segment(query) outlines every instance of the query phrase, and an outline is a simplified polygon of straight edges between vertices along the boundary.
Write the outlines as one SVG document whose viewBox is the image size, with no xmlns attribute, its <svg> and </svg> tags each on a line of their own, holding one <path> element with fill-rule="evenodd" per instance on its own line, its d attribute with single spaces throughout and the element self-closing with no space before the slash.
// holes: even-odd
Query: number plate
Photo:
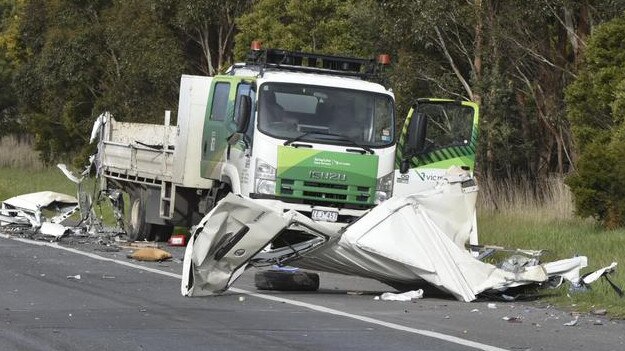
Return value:
<svg viewBox="0 0 625 351">
<path fill-rule="evenodd" d="M 317 221 L 336 222 L 338 219 L 338 212 L 334 211 L 321 210 L 317 210 L 313 209 L 312 212 L 312 219 Z"/>
</svg>

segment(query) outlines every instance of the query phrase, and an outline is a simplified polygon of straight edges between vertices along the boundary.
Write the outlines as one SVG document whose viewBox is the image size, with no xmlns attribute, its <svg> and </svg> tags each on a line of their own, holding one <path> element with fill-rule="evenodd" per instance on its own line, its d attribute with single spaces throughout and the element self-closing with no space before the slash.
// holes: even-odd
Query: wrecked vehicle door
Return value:
<svg viewBox="0 0 625 351">
<path fill-rule="evenodd" d="M 479 106 L 472 102 L 441 99 L 418 99 L 408 113 L 397 147 L 396 167 L 393 190 L 393 196 L 401 196 L 414 194 L 431 189 L 443 178 L 450 167 L 459 167 L 472 175 L 475 169 L 475 165 L 478 134 Z M 477 222 L 474 217 L 473 227 L 469 235 L 468 242 L 472 245 L 478 245 Z M 477 183 L 474 178 L 469 182 Z"/>
<path fill-rule="evenodd" d="M 419 99 L 411 108 L 406 119 L 397 147 L 397 161 L 393 196 L 409 195 L 433 188 L 445 175 L 448 169 L 453 166 L 460 167 L 472 174 L 474 170 L 478 135 L 478 128 L 479 110 L 478 105 L 472 102 L 437 99 Z"/>
<path fill-rule="evenodd" d="M 210 295 L 224 291 L 237 279 L 251 261 L 259 265 L 276 263 L 283 261 L 312 249 L 327 241 L 328 237 L 318 225 L 292 210 L 282 215 L 269 208 L 259 205 L 254 201 L 229 194 L 201 221 L 192 234 L 185 253 L 181 291 L 184 296 Z M 301 242 L 280 245 L 281 241 L 288 240 L 289 233 L 294 231 L 311 233 Z M 301 221 L 302 217 L 309 221 L 307 228 L 302 227 Z M 277 242 L 268 247 L 273 240 Z"/>
</svg>

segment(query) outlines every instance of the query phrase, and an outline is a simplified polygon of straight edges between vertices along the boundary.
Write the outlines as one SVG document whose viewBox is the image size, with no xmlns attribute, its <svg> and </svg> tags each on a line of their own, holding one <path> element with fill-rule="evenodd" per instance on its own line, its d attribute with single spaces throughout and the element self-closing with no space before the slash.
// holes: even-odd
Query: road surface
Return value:
<svg viewBox="0 0 625 351">
<path fill-rule="evenodd" d="M 463 303 L 425 289 L 425 298 L 414 302 L 374 301 L 375 296 L 392 289 L 376 281 L 322 273 L 320 292 L 288 293 L 257 291 L 253 284 L 254 270 L 249 270 L 234 284 L 234 288 L 221 296 L 187 298 L 180 295 L 180 281 L 182 248 L 165 248 L 173 253 L 175 259 L 162 263 L 134 261 L 125 257 L 132 249 L 106 253 L 107 247 L 75 241 L 62 245 L 12 238 L 0 233 L 0 350 L 327 350 L 624 350 L 625 323 L 596 316 L 581 315 L 576 326 L 563 326 L 575 318 L 570 314 L 539 303 L 497 302 L 490 309 L 487 302 Z"/>
</svg>

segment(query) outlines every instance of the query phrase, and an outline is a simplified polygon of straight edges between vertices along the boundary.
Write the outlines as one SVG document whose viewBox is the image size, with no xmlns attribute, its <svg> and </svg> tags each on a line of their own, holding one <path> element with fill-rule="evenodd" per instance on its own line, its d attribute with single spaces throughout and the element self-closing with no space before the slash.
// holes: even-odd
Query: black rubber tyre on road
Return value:
<svg viewBox="0 0 625 351">
<path fill-rule="evenodd" d="M 255 273 L 255 285 L 257 289 L 262 290 L 293 291 L 315 291 L 319 289 L 319 275 L 316 273 L 301 271 L 266 270 L 268 271 L 260 271 Z"/>
</svg>

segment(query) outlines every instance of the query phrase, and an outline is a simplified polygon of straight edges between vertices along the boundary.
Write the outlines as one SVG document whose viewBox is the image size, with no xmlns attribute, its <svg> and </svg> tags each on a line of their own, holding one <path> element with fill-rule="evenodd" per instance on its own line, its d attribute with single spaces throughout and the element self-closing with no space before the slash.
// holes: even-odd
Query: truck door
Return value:
<svg viewBox="0 0 625 351">
<path fill-rule="evenodd" d="M 227 146 L 228 146 L 227 139 L 235 130 L 233 119 L 237 84 L 240 78 L 234 77 L 223 76 L 221 77 L 216 77 L 212 80 L 205 117 L 202 141 L 201 172 L 201 177 L 219 180 L 225 159 Z"/>
<path fill-rule="evenodd" d="M 474 171 L 478 132 L 478 122 L 479 110 L 477 104 L 470 102 L 436 99 L 419 99 L 415 105 L 411 108 L 407 117 L 398 143 L 396 164 L 395 181 L 393 195 L 397 196 L 411 194 L 432 188 L 441 178 L 449 167 L 456 166 L 467 168 L 472 172 Z"/>
</svg>

